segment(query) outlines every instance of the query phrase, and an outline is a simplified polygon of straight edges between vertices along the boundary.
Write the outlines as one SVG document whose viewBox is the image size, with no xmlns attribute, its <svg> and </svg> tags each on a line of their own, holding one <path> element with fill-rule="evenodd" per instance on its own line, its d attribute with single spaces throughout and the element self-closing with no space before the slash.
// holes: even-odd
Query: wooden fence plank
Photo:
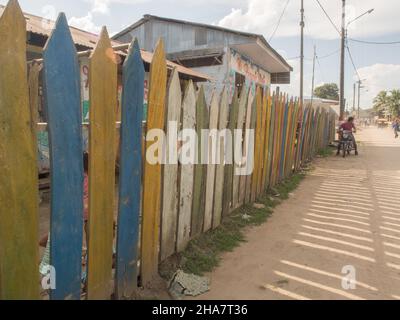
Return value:
<svg viewBox="0 0 400 320">
<path fill-rule="evenodd" d="M 167 125 L 169 124 L 167 135 L 169 137 L 166 142 L 167 148 L 167 158 L 168 162 L 164 167 L 163 199 L 162 222 L 161 230 L 160 259 L 163 261 L 174 253 L 176 248 L 177 225 L 178 217 L 179 193 L 178 168 L 178 152 L 177 137 L 180 126 L 181 111 L 182 95 L 178 71 L 174 69 L 171 75 L 168 86 L 167 109 Z M 176 125 L 175 129 L 172 124 Z"/>
<path fill-rule="evenodd" d="M 259 178 L 260 166 L 261 140 L 262 122 L 262 95 L 260 87 L 257 87 L 255 100 L 256 104 L 256 120 L 255 143 L 254 164 L 254 168 L 252 181 L 251 188 L 251 202 L 254 202 L 256 200 L 257 196 Z"/>
<path fill-rule="evenodd" d="M 144 168 L 142 228 L 141 257 L 141 265 L 142 285 L 147 286 L 150 281 L 154 279 L 158 274 L 159 238 L 161 191 L 161 183 L 162 173 L 160 161 L 154 164 L 149 162 L 147 153 L 151 151 L 154 141 L 146 141 L 146 160 Z M 164 130 L 165 105 L 167 78 L 167 71 L 164 46 L 164 42 L 160 39 L 156 47 L 150 69 L 147 120 L 147 131 L 155 129 Z"/>
<path fill-rule="evenodd" d="M 265 152 L 263 162 L 264 160 L 263 166 L 262 185 L 261 187 L 263 194 L 266 190 L 267 179 L 268 171 L 268 161 L 270 156 L 269 153 L 269 142 L 271 115 L 271 102 L 270 89 L 266 89 L 264 92 L 264 98 L 263 102 L 265 106 L 266 110 L 266 118 L 265 131 L 264 148 Z"/>
<path fill-rule="evenodd" d="M 139 215 L 141 200 L 142 158 L 142 128 L 145 72 L 138 42 L 135 40 L 130 47 L 123 66 L 123 88 L 122 95 L 120 157 L 119 185 L 118 231 L 117 236 L 116 271 L 115 277 L 116 281 L 116 289 L 115 291 L 117 299 L 125 299 L 132 298 L 137 288 L 138 264 L 138 245 L 139 223 Z"/>
<path fill-rule="evenodd" d="M 37 153 L 35 139 L 31 130 L 31 114 L 29 106 L 26 60 L 26 21 L 16 0 L 10 0 L 0 19 L 0 62 L 1 68 L 0 79 L 0 169 L 3 178 L 0 185 L 0 299 L 35 299 L 39 298 L 38 244 L 38 228 Z"/>
<path fill-rule="evenodd" d="M 239 92 L 235 90 L 231 106 L 229 112 L 229 119 L 227 127 L 228 131 L 231 135 L 231 144 L 226 146 L 226 154 L 229 160 L 224 169 L 224 181 L 223 204 L 223 215 L 229 214 L 232 205 L 233 193 L 233 185 L 234 163 L 234 143 L 233 145 L 234 131 L 237 126 L 238 113 L 239 109 L 239 100 L 238 96 Z"/>
<path fill-rule="evenodd" d="M 276 115 L 276 93 L 274 92 L 271 98 L 270 123 L 270 127 L 268 153 L 269 155 L 267 169 L 267 187 L 270 188 L 272 187 L 273 171 L 273 165 L 275 138 Z"/>
<path fill-rule="evenodd" d="M 226 138 L 218 137 L 217 150 L 217 157 L 218 163 L 216 166 L 216 178 L 215 183 L 214 202 L 213 225 L 213 229 L 219 226 L 221 222 L 223 205 L 224 179 L 224 162 L 225 154 Z M 220 112 L 218 129 L 220 135 L 223 130 L 225 130 L 227 126 L 229 106 L 228 101 L 228 93 L 225 87 L 221 94 L 220 105 Z"/>
<path fill-rule="evenodd" d="M 50 299 L 80 299 L 83 210 L 83 158 L 80 97 L 79 66 L 75 46 L 71 36 L 65 14 L 60 14 L 57 20 L 56 25 L 44 49 L 44 74 L 46 93 L 46 105 L 48 120 L 48 125 L 51 169 L 51 208 L 50 231 L 50 256 L 51 264 L 55 269 L 57 277 L 56 289 L 50 291 Z"/>
<path fill-rule="evenodd" d="M 256 112 L 255 97 L 252 88 L 249 89 L 249 94 L 247 106 L 246 123 L 246 130 L 252 130 L 254 135 L 254 142 L 255 140 L 255 132 Z M 244 184 L 244 203 L 246 203 L 250 202 L 251 194 L 251 184 L 253 172 L 252 171 L 252 173 L 244 177 L 242 185 Z M 251 156 L 253 160 L 253 170 L 254 172 L 254 151 L 253 149 L 253 153 Z M 248 151 L 246 149 L 246 155 Z M 250 156 L 249 154 L 248 157 Z"/>
<path fill-rule="evenodd" d="M 215 134 L 218 128 L 219 102 L 218 94 L 214 91 L 212 95 L 210 107 L 209 135 L 208 144 L 208 163 L 206 182 L 206 196 L 205 205 L 204 222 L 203 231 L 206 232 L 211 228 L 212 224 L 213 210 L 214 202 L 215 180 L 216 167 L 215 163 L 215 159 L 217 152 L 217 136 L 213 141 L 212 136 L 214 130 Z"/>
<path fill-rule="evenodd" d="M 287 136 L 288 130 L 289 110 L 288 106 L 289 104 L 287 100 L 287 98 L 283 107 L 283 114 L 282 133 L 280 154 L 279 171 L 279 180 L 282 180 L 284 177 L 284 169 L 285 161 L 287 154 L 286 155 L 287 147 Z"/>
<path fill-rule="evenodd" d="M 242 149 L 242 153 L 245 155 L 243 147 L 245 136 L 243 136 L 245 133 L 243 129 L 245 124 L 246 111 L 248 96 L 248 91 L 245 85 L 244 87 L 243 85 L 240 95 L 237 123 L 236 130 L 242 130 L 242 145 L 241 143 Z M 233 195 L 232 208 L 237 208 L 241 204 L 240 199 L 240 182 L 242 176 L 235 173 L 236 169 L 240 168 L 240 166 L 234 165 L 233 180 Z M 244 192 L 243 195 L 244 197 Z"/>
<path fill-rule="evenodd" d="M 109 299 L 113 289 L 111 284 L 112 276 L 113 241 L 114 202 L 115 180 L 115 128 L 117 101 L 117 66 L 116 59 L 106 28 L 102 28 L 100 39 L 90 58 L 90 100 L 89 119 L 90 123 L 89 132 L 89 233 L 88 256 L 88 299 Z"/>
<path fill-rule="evenodd" d="M 205 192 L 207 173 L 207 164 L 203 164 L 202 160 L 207 154 L 207 141 L 203 141 L 202 131 L 209 128 L 209 115 L 203 86 L 201 86 L 197 96 L 196 107 L 196 129 L 198 140 L 197 164 L 195 166 L 194 178 L 193 201 L 191 237 L 195 236 L 201 233 L 203 229 L 205 205 Z"/>
<path fill-rule="evenodd" d="M 266 125 L 267 118 L 267 114 L 266 91 L 261 89 L 261 93 L 262 97 L 261 103 L 262 113 L 260 131 L 260 147 L 259 164 L 258 181 L 257 192 L 257 196 L 260 196 L 263 192 L 263 177 L 265 168 L 264 164 L 267 152 L 266 153 L 265 144 L 266 135 L 265 137 L 267 123 Z"/>
<path fill-rule="evenodd" d="M 195 129 L 196 121 L 196 97 L 193 82 L 190 80 L 186 90 L 182 105 L 183 112 L 182 129 L 182 135 L 183 143 L 180 152 L 181 159 L 180 196 L 178 222 L 177 247 L 177 251 L 180 252 L 184 250 L 190 239 L 191 218 L 192 210 L 193 193 L 194 171 L 195 158 L 196 154 L 193 149 L 194 145 L 192 145 L 193 140 L 191 140 L 188 134 L 192 133 L 191 130 Z M 192 149 L 186 149 L 187 146 Z M 184 131 L 188 130 L 187 133 Z"/>
</svg>

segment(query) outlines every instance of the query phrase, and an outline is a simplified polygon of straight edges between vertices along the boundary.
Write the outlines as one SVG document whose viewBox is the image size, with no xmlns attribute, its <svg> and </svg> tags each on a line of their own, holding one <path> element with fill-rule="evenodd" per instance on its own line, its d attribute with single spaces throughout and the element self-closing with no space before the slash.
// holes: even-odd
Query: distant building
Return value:
<svg viewBox="0 0 400 320">
<path fill-rule="evenodd" d="M 209 97 L 212 88 L 222 89 L 224 85 L 229 88 L 231 95 L 235 86 L 239 89 L 244 85 L 254 89 L 256 85 L 266 88 L 272 84 L 290 84 L 290 73 L 293 69 L 268 43 L 262 35 L 236 31 L 216 26 L 158 17 L 150 15 L 146 15 L 140 20 L 112 37 L 122 43 L 130 42 L 136 36 L 143 50 L 152 51 L 160 37 L 164 39 L 168 58 L 176 63 L 193 69 L 210 76 L 214 81 L 206 86 L 206 91 Z"/>
</svg>

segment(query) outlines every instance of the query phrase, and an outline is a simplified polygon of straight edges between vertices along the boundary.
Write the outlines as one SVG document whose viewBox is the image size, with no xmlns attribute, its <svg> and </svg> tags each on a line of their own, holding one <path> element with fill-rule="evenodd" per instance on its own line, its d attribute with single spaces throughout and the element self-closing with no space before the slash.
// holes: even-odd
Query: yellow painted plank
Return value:
<svg viewBox="0 0 400 320">
<path fill-rule="evenodd" d="M 257 196 L 258 186 L 260 167 L 260 160 L 261 144 L 262 112 L 262 96 L 261 89 L 257 86 L 256 95 L 256 120 L 255 143 L 254 164 L 254 168 L 252 181 L 251 188 L 251 201 L 254 202 Z"/>
<path fill-rule="evenodd" d="M 10 0 L 0 19 L 0 63 L 1 67 L 0 78 L 0 170 L 2 178 L 0 184 L 0 300 L 9 299 L 38 299 L 39 295 L 38 218 L 38 183 L 36 139 L 32 131 L 32 127 L 27 78 L 26 53 L 26 25 L 24 16 L 16 0 Z"/>
<path fill-rule="evenodd" d="M 263 185 L 263 179 L 265 167 L 264 163 L 265 163 L 264 159 L 265 159 L 267 153 L 265 147 L 265 132 L 266 130 L 267 112 L 266 92 L 263 90 L 261 90 L 262 96 L 262 106 L 261 104 L 262 110 L 262 117 L 260 129 L 260 145 L 259 166 L 258 182 L 257 193 L 258 197 L 262 194 L 263 190 L 262 191 Z"/>
<path fill-rule="evenodd" d="M 158 141 L 146 141 L 146 159 L 144 167 L 143 201 L 142 222 L 141 264 L 142 285 L 145 286 L 158 274 L 159 240 L 160 213 L 161 193 L 161 182 L 162 172 L 160 163 L 149 163 L 148 154 L 152 145 Z M 165 104 L 167 80 L 167 71 L 164 46 L 164 42 L 160 39 L 156 47 L 150 69 L 149 85 L 147 131 L 154 129 L 164 129 Z"/>
<path fill-rule="evenodd" d="M 113 232 L 114 199 L 115 177 L 115 127 L 117 100 L 117 67 L 116 58 L 106 29 L 102 28 L 100 39 L 90 58 L 90 100 L 89 119 L 90 123 L 89 134 L 89 234 L 88 257 L 88 299 L 109 299 L 113 289 L 111 285 L 112 275 Z"/>
<path fill-rule="evenodd" d="M 268 172 L 268 160 L 270 156 L 269 153 L 269 144 L 270 132 L 271 108 L 271 100 L 270 91 L 268 88 L 264 93 L 264 99 L 263 103 L 265 104 L 266 112 L 266 119 L 265 132 L 264 149 L 265 151 L 263 168 L 262 183 L 262 189 L 263 193 L 266 189 L 266 185 Z"/>
</svg>

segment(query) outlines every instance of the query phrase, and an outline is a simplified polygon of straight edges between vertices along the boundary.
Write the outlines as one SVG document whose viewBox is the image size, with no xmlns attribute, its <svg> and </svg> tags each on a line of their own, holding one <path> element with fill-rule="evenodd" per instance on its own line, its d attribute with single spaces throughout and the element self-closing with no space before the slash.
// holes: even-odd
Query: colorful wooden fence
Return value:
<svg viewBox="0 0 400 320">
<path fill-rule="evenodd" d="M 120 130 L 120 148 L 116 148 L 117 60 L 105 27 L 90 58 L 89 194 L 87 299 L 133 298 L 140 278 L 142 286 L 150 285 L 157 275 L 159 263 L 175 253 L 183 250 L 191 239 L 221 224 L 223 217 L 242 205 L 254 201 L 272 187 L 293 174 L 318 151 L 334 139 L 335 116 L 331 112 L 301 105 L 299 101 L 279 92 L 261 88 L 244 88 L 234 93 L 230 104 L 227 89 L 214 93 L 208 106 L 202 86 L 197 92 L 192 81 L 182 90 L 178 72 L 174 69 L 168 76 L 163 41 L 157 44 L 150 72 L 150 85 L 146 128 L 142 127 L 144 81 L 144 70 L 138 43 L 134 41 L 128 51 L 122 70 L 122 116 Z M 41 67 L 35 64 L 28 81 L 26 63 L 26 42 L 25 21 L 17 1 L 11 0 L 0 19 L 0 63 L 3 67 L 0 77 L 0 171 L 3 178 L 0 185 L 0 299 L 39 299 L 38 196 L 37 180 L 35 99 L 28 89 L 39 90 L 32 80 Z M 50 291 L 50 299 L 80 299 L 82 293 L 83 189 L 84 171 L 82 157 L 83 150 L 79 78 L 77 55 L 65 17 L 62 13 L 45 47 L 43 63 L 46 108 L 48 117 L 47 129 L 50 139 L 51 190 L 50 261 L 56 272 L 56 288 Z M 187 156 L 185 147 L 177 142 L 180 129 L 192 129 L 198 134 L 196 151 Z M 115 196 L 115 150 L 119 150 L 120 161 L 117 198 Z M 234 161 L 235 148 L 239 148 L 245 156 L 238 162 Z M 236 172 L 248 164 L 253 170 L 241 176 Z M 152 134 L 166 131 L 165 141 Z M 217 129 L 224 130 L 226 136 L 218 138 Z M 184 157 L 191 160 L 187 163 L 173 162 Z M 254 130 L 254 143 L 249 137 L 250 130 Z M 156 160 L 148 161 L 151 153 Z M 185 130 L 180 138 L 185 138 Z"/>
</svg>

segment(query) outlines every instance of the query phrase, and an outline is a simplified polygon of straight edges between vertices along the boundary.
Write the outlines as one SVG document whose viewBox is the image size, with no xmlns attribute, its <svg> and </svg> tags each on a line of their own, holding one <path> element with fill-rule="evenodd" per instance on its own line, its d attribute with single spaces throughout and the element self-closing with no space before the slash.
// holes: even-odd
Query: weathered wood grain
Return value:
<svg viewBox="0 0 400 320">
<path fill-rule="evenodd" d="M 44 74 L 46 94 L 46 105 L 48 120 L 48 125 L 51 169 L 51 208 L 50 231 L 50 255 L 51 265 L 55 268 L 57 277 L 56 289 L 50 291 L 50 299 L 80 299 L 83 207 L 83 148 L 82 140 L 79 71 L 79 66 L 75 46 L 71 36 L 65 14 L 60 14 L 57 20 L 56 25 L 44 49 Z"/>
<path fill-rule="evenodd" d="M 22 12 L 16 0 L 10 0 L 0 19 L 0 63 L 1 67 L 0 78 L 0 171 L 3 178 L 0 184 L 0 299 L 38 299 L 39 295 L 38 246 L 38 226 L 37 153 L 34 135 L 32 133 L 31 114 L 29 104 L 29 96 L 27 80 L 26 55 L 26 23 Z"/>
<path fill-rule="evenodd" d="M 259 166 L 258 181 L 257 192 L 257 196 L 261 196 L 262 192 L 263 192 L 262 188 L 263 182 L 264 164 L 264 160 L 266 156 L 265 143 L 266 120 L 267 116 L 267 115 L 266 92 L 262 89 L 261 90 L 262 99 L 261 102 L 262 114 L 260 130 L 260 147 Z"/>
<path fill-rule="evenodd" d="M 209 133 L 208 144 L 208 164 L 206 180 L 206 196 L 205 203 L 204 222 L 203 231 L 206 232 L 211 228 L 212 224 L 214 202 L 215 180 L 216 167 L 217 143 L 217 134 L 219 114 L 219 99 L 218 94 L 214 91 L 212 95 L 210 107 Z M 213 131 L 216 137 L 213 140 Z"/>
<path fill-rule="evenodd" d="M 114 200 L 115 176 L 115 127 L 117 103 L 117 67 L 116 58 L 106 28 L 102 28 L 100 39 L 90 58 L 90 99 L 89 120 L 90 124 L 89 131 L 89 233 L 88 256 L 88 282 L 87 287 L 88 299 L 109 299 L 113 289 L 111 285 L 112 276 L 113 242 Z"/>
<path fill-rule="evenodd" d="M 261 142 L 262 120 L 262 95 L 260 87 L 257 87 L 255 100 L 256 104 L 256 114 L 255 135 L 256 133 L 255 140 L 255 149 L 254 164 L 254 168 L 251 186 L 251 202 L 255 201 L 257 197 L 260 168 L 260 164 Z"/>
<path fill-rule="evenodd" d="M 224 178 L 224 170 L 225 162 L 224 164 L 226 140 L 224 137 L 218 137 L 217 150 L 217 156 L 216 175 L 214 197 L 214 205 L 213 220 L 212 225 L 214 229 L 219 226 L 221 222 L 223 206 Z M 225 130 L 227 126 L 229 106 L 228 101 L 228 95 L 225 87 L 221 94 L 220 105 L 220 112 L 218 128 L 219 130 L 219 134 L 221 134 L 222 130 Z"/>
<path fill-rule="evenodd" d="M 266 120 L 265 131 L 264 148 L 265 152 L 263 168 L 262 185 L 262 191 L 265 192 L 267 187 L 268 169 L 268 163 L 270 155 L 269 150 L 270 137 L 271 115 L 271 102 L 270 89 L 266 89 L 264 93 L 264 98 L 263 103 L 265 104 L 266 110 Z"/>
<path fill-rule="evenodd" d="M 192 212 L 193 191 L 194 173 L 194 167 L 196 154 L 196 150 L 194 149 L 196 141 L 191 139 L 190 135 L 196 127 L 196 96 L 193 84 L 194 83 L 190 80 L 185 91 L 185 93 L 182 105 L 183 112 L 182 121 L 182 145 L 180 153 L 181 161 L 180 193 L 177 240 L 177 251 L 180 252 L 184 250 L 190 239 L 191 218 Z"/>
<path fill-rule="evenodd" d="M 164 167 L 163 188 L 163 195 L 161 231 L 160 258 L 163 261 L 174 253 L 176 249 L 177 226 L 178 216 L 179 199 L 178 162 L 178 147 L 177 143 L 178 133 L 180 126 L 182 95 L 178 71 L 174 69 L 171 75 L 168 86 L 167 109 L 167 121 L 166 125 L 167 131 L 167 139 L 166 143 L 167 147 L 167 163 Z"/>
<path fill-rule="evenodd" d="M 142 159 L 142 130 L 144 87 L 145 72 L 138 42 L 135 40 L 130 46 L 128 53 L 123 66 L 123 81 L 120 140 L 119 199 L 117 240 L 116 265 L 115 281 L 116 285 L 115 295 L 117 299 L 128 299 L 133 297 L 137 287 L 138 265 L 138 255 L 139 217 L 141 201 Z"/>
<path fill-rule="evenodd" d="M 250 89 L 248 104 L 248 111 L 250 108 L 250 121 L 249 123 L 250 127 L 249 127 L 252 131 L 254 135 L 254 142 L 255 144 L 256 134 L 256 129 L 255 131 L 256 125 L 257 116 L 256 107 L 256 101 L 255 96 L 251 90 Z M 254 170 L 255 148 L 254 146 L 254 148 L 252 157 L 253 161 L 253 169 L 252 173 L 247 176 L 246 181 L 245 199 L 245 203 L 249 203 L 251 201 L 252 181 Z"/>
<path fill-rule="evenodd" d="M 141 265 L 142 285 L 146 286 L 158 273 L 159 249 L 159 244 L 160 234 L 159 234 L 161 202 L 161 182 L 162 176 L 161 163 L 158 161 L 154 164 L 148 159 L 151 148 L 156 141 L 150 140 L 146 142 L 146 160 L 144 168 L 142 228 L 141 257 Z M 149 84 L 147 122 L 147 132 L 154 129 L 163 130 L 165 121 L 165 104 L 167 80 L 167 71 L 164 46 L 164 42 L 160 39 L 157 44 L 153 57 L 150 69 Z"/>
<path fill-rule="evenodd" d="M 271 97 L 270 126 L 268 153 L 269 155 L 267 169 L 267 188 L 271 188 L 272 186 L 272 178 L 273 180 L 272 173 L 274 152 L 275 136 L 276 113 L 276 96 L 275 91 Z"/>
<path fill-rule="evenodd" d="M 196 107 L 196 129 L 198 141 L 196 158 L 198 159 L 194 169 L 193 205 L 191 229 L 191 238 L 201 233 L 203 229 L 204 219 L 206 186 L 207 170 L 207 164 L 202 163 L 202 159 L 207 157 L 207 147 L 208 138 L 203 142 L 203 131 L 209 128 L 209 118 L 208 109 L 205 96 L 204 87 L 201 86 L 197 96 Z"/>
<path fill-rule="evenodd" d="M 244 134 L 245 134 L 244 130 L 247 105 L 248 95 L 248 91 L 245 86 L 243 86 L 240 95 L 238 110 L 237 126 L 236 127 L 237 130 L 242 130 L 242 139 L 241 148 L 243 155 L 247 155 L 243 151 L 244 140 L 245 138 Z M 236 208 L 241 205 L 240 196 L 240 187 L 241 175 L 236 174 L 236 169 L 241 168 L 241 164 L 239 167 L 235 164 L 234 168 L 233 177 L 233 193 L 232 208 Z"/>
<path fill-rule="evenodd" d="M 235 90 L 231 105 L 229 108 L 229 113 L 227 129 L 230 134 L 231 138 L 231 143 L 226 145 L 226 150 L 225 152 L 227 156 L 227 162 L 224 169 L 224 181 L 223 204 L 223 215 L 227 215 L 230 211 L 232 206 L 233 195 L 233 191 L 234 157 L 234 145 L 233 141 L 234 135 L 234 131 L 237 127 L 237 123 L 239 107 L 239 101 L 238 94 L 237 90 Z"/>
</svg>

